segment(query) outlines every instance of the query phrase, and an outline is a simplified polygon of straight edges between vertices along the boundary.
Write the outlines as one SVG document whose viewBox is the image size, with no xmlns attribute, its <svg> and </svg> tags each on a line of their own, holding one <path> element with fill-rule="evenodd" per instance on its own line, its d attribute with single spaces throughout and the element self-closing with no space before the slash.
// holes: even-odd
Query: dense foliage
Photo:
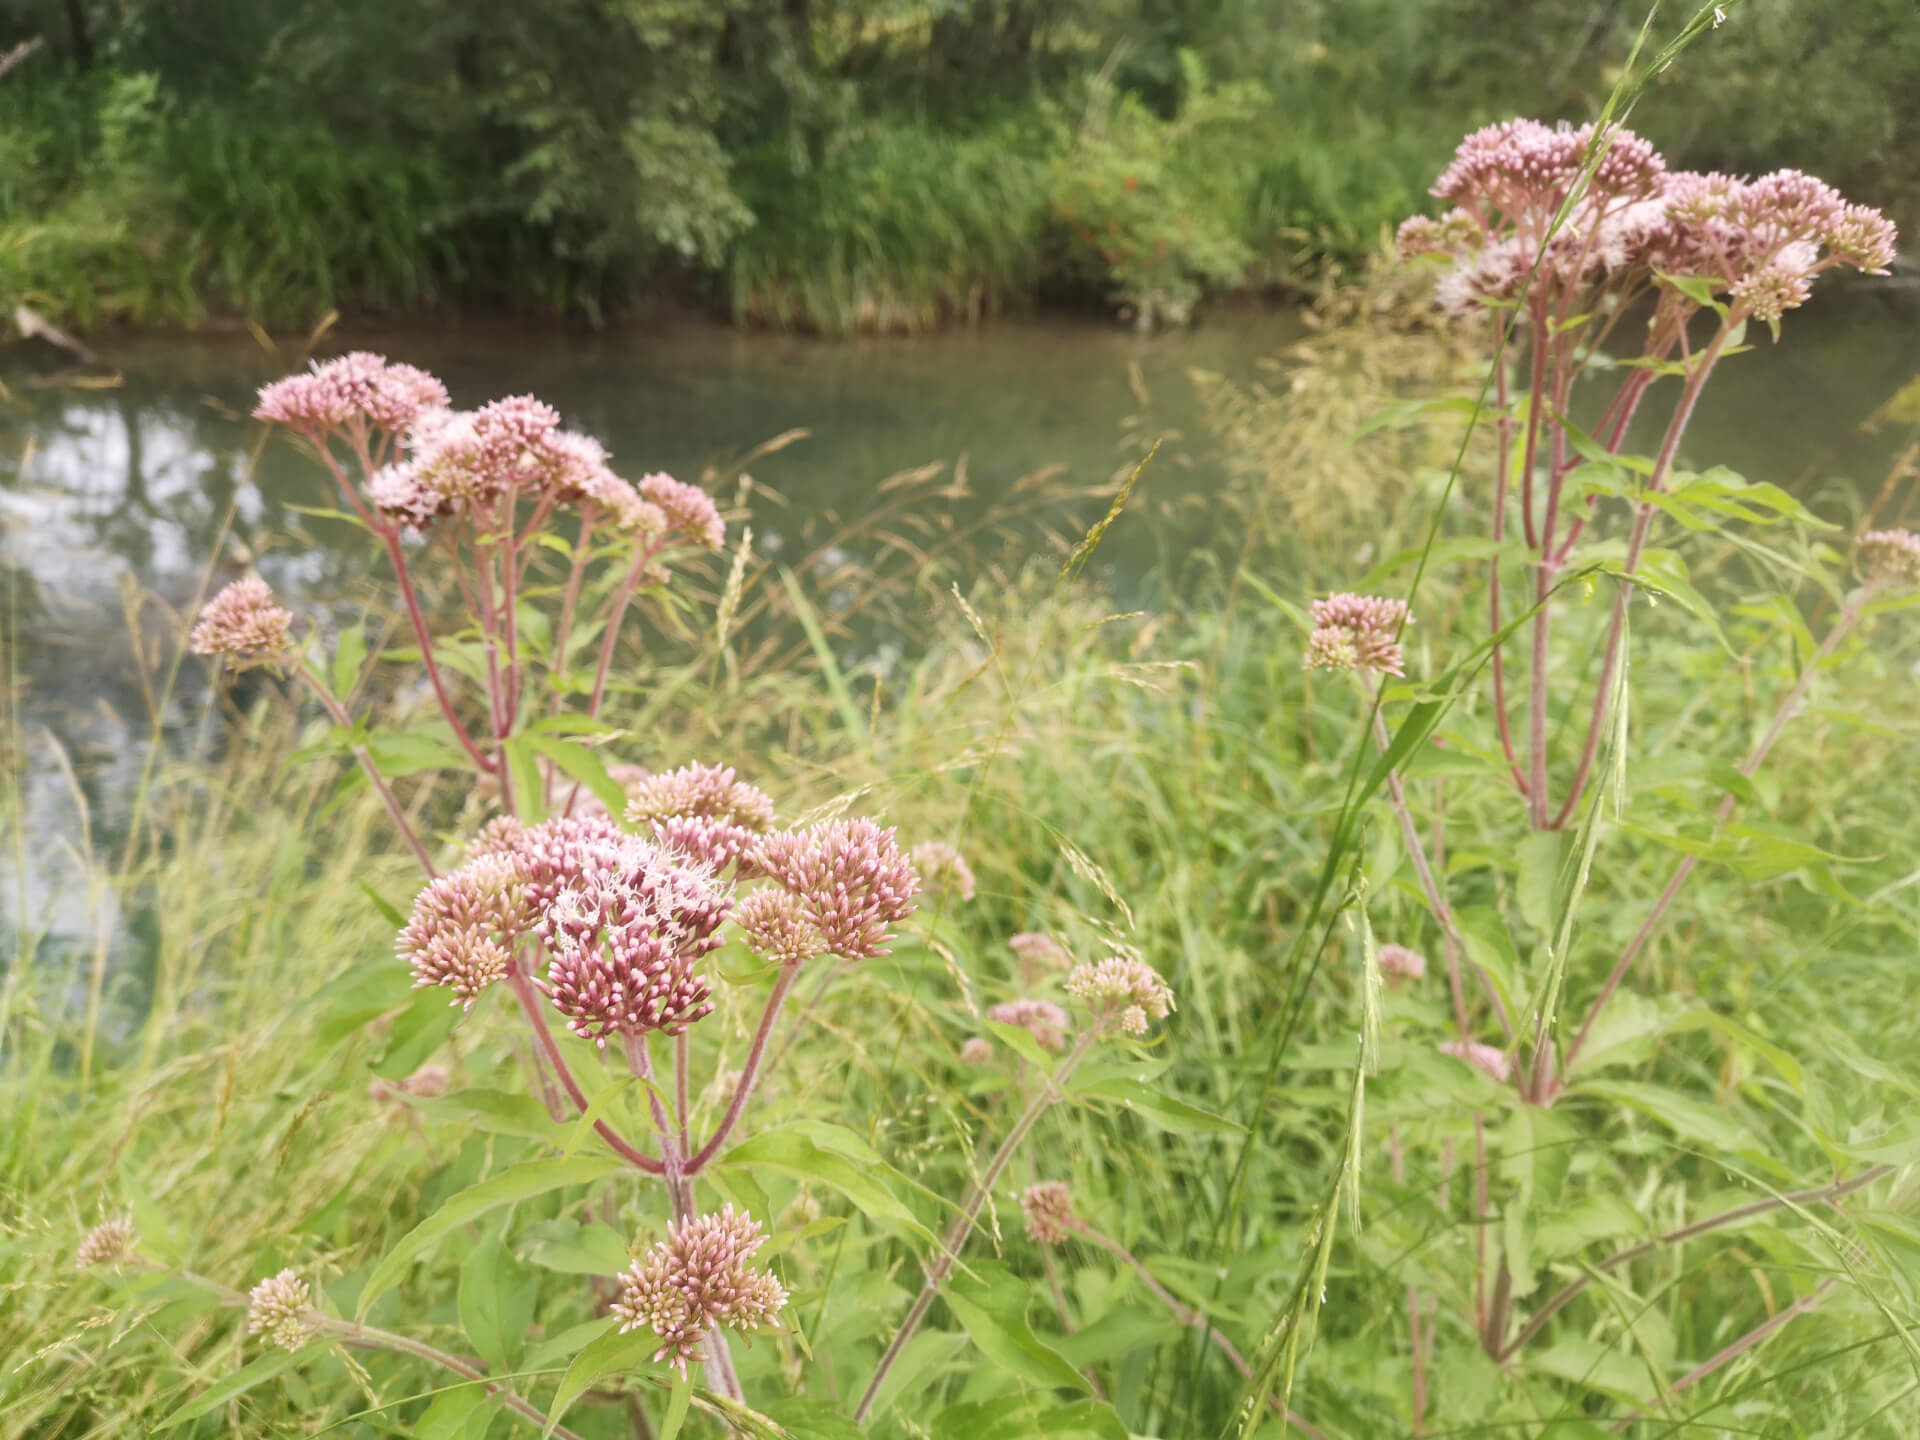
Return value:
<svg viewBox="0 0 1920 1440">
<path fill-rule="evenodd" d="M 493 0 L 205 0 L 195 3 L 17 0 L 0 8 L 0 49 L 41 39 L 0 81 L 0 297 L 74 323 L 198 323 L 222 313 L 302 327 L 331 308 L 502 305 L 597 315 L 662 291 L 693 297 L 748 320 L 831 329 L 918 327 L 1053 293 L 1132 309 L 1144 322 L 1178 318 L 1205 292 L 1296 278 L 1328 258 L 1353 258 L 1418 200 L 1455 134 L 1518 109 L 1588 120 L 1629 52 L 1642 16 L 1635 7 L 1489 0 L 1206 0 L 573 0 L 530 7 Z M 1920 144 L 1920 15 L 1900 0 L 1738 0 L 1677 76 L 1647 94 L 1637 119 L 1683 164 L 1750 170 L 1801 164 L 1898 213 L 1914 208 L 1911 160 Z"/>
</svg>

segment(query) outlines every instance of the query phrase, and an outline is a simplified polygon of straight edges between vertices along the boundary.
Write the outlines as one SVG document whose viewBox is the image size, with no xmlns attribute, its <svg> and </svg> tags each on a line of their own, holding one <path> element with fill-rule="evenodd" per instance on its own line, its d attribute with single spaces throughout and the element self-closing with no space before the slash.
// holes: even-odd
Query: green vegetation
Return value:
<svg viewBox="0 0 1920 1440">
<path fill-rule="evenodd" d="M 1052 295 L 1131 309 L 1144 323 L 1181 317 L 1199 296 L 1247 285 L 1288 284 L 1371 250 L 1381 227 L 1414 210 L 1456 135 L 1514 112 L 1589 120 L 1610 87 L 1643 17 L 1630 7 L 1459 0 L 1162 3 L 1158 0 L 574 0 L 534 7 L 495 0 L 216 0 L 187 9 L 143 0 L 38 0 L 0 7 L 0 50 L 39 37 L 45 42 L 0 78 L 0 297 L 70 325 L 196 325 L 231 315 L 304 330 L 334 306 L 377 312 L 500 306 L 598 317 L 662 293 L 683 295 L 742 320 L 831 331 L 918 328 Z M 1920 16 L 1903 0 L 1736 0 L 1678 74 L 1656 83 L 1635 118 L 1680 164 L 1749 170 L 1801 165 L 1905 220 L 1920 218 L 1912 158 L 1920 148 Z"/>
<path fill-rule="evenodd" d="M 1481 676 L 1404 765 L 1420 833 L 1446 823 L 1445 880 L 1475 958 L 1518 1000 L 1562 957 L 1568 1004 L 1583 1009 L 1684 852 L 1707 855 L 1554 1106 L 1533 1105 L 1434 1048 L 1451 1030 L 1438 924 L 1382 790 L 1347 825 L 1349 789 L 1374 752 L 1352 676 L 1302 671 L 1306 599 L 1333 584 L 1403 590 L 1436 513 L 1441 527 L 1386 720 L 1417 735 L 1483 631 L 1490 433 L 1482 429 L 1455 495 L 1436 511 L 1477 338 L 1437 329 L 1404 271 L 1323 300 L 1323 328 L 1279 361 L 1267 392 L 1205 382 L 1221 437 L 1240 461 L 1227 534 L 1151 615 L 1114 615 L 1068 542 L 1031 560 L 936 539 L 941 475 L 919 475 L 780 571 L 749 562 L 734 604 L 717 556 L 691 606 L 648 595 L 645 649 L 621 658 L 603 754 L 660 768 L 691 758 L 740 760 L 791 816 L 846 805 L 964 850 L 978 893 L 927 905 L 885 960 L 810 962 L 795 991 L 801 1019 L 738 1137 L 760 1148 L 702 1179 L 768 1222 L 793 1304 L 779 1332 L 734 1347 L 752 1435 L 835 1440 L 918 1283 L 928 1244 L 1037 1086 L 1025 1052 L 981 1017 L 997 1001 L 1059 991 L 1006 941 L 1042 929 L 1083 957 L 1136 948 L 1174 984 L 1180 1010 L 1139 1053 L 1077 1081 L 996 1187 L 959 1273 L 882 1391 L 873 1436 L 1241 1434 L 1242 1377 L 1148 1286 L 1205 1315 L 1278 1392 L 1290 1335 L 1302 1339 L 1289 1405 L 1323 1436 L 1465 1433 L 1906 1437 L 1918 1412 L 1911 960 L 1920 931 L 1904 775 L 1920 733 L 1899 695 L 1920 655 L 1908 591 L 1824 662 L 1810 658 L 1843 599 L 1842 537 L 1894 517 L 1916 460 L 1909 446 L 1877 511 L 1829 498 L 1829 529 L 1757 513 L 1667 535 L 1708 603 L 1635 607 L 1629 679 L 1632 748 L 1573 832 L 1531 834 L 1501 763 Z M 467 1014 L 409 986 L 391 938 L 420 873 L 322 719 L 298 727 L 278 694 L 238 711 L 217 693 L 225 760 L 156 770 L 124 852 L 86 851 L 90 895 L 117 897 L 136 942 L 132 964 L 108 967 L 106 943 L 9 969 L 0 1007 L 0 1197 L 0 1434 L 40 1439 L 284 1433 L 465 1437 L 539 1433 L 421 1359 L 321 1342 L 294 1355 L 247 1336 L 232 1291 L 292 1266 L 342 1318 L 404 1235 L 515 1166 L 566 1153 L 570 1182 L 470 1216 L 392 1277 L 367 1322 L 485 1364 L 546 1412 L 571 1360 L 602 1332 L 611 1276 L 663 1229 L 660 1181 L 590 1178 L 609 1152 L 533 1099 L 511 1002 L 496 990 Z M 665 1433 L 675 1386 L 641 1338 L 566 1411 L 567 1427 L 590 1440 Z M 690 1031 L 697 1075 L 739 1067 L 766 981 L 737 949 L 718 954 L 717 1013 Z M 405 812 L 447 858 L 487 809 L 435 762 L 396 783 Z M 1084 1232 L 1051 1250 L 1024 1236 L 1014 1193 L 1044 1179 L 1069 1182 L 1079 1216 L 1145 1267 Z M 1569 672 L 1590 686 L 1615 582 L 1595 575 L 1563 598 Z M 935 605 L 904 670 L 860 661 L 863 614 Z M 81 1235 L 123 1213 L 152 1268 L 73 1270 Z M 606 1117 L 644 1131 L 644 1106 L 584 1044 L 567 1043 Z M 1750 780 L 1733 769 L 1812 663 L 1813 701 Z M 1160 527 L 1181 505 L 1152 458 L 1113 524 Z M 411 664 L 341 644 L 326 672 L 343 695 L 364 663 L 375 695 Z M 1425 979 L 1378 995 L 1381 943 L 1433 956 Z M 11 844 L 37 843 L 21 826 L 26 737 L 8 733 Z M 724 1402 L 699 1389 L 682 1435 L 725 1435 Z M 1401 407 L 1355 443 L 1355 421 L 1409 395 L 1449 404 Z M 1497 1364 L 1482 1336 L 1493 1305 L 1511 1317 Z M 1564 746 L 1577 746 L 1585 692 L 1568 690 Z M 1577 881 L 1565 859 L 1591 837 L 1601 859 Z M 405 1091 L 428 1065 L 444 1070 L 446 1095 Z M 959 1056 L 983 1032 L 1000 1046 L 984 1066 Z M 1744 819 L 1717 833 L 1710 816 L 1732 794 Z M 1920 424 L 1912 390 L 1886 418 Z M 692 1097 L 703 1128 L 726 1099 Z"/>
</svg>

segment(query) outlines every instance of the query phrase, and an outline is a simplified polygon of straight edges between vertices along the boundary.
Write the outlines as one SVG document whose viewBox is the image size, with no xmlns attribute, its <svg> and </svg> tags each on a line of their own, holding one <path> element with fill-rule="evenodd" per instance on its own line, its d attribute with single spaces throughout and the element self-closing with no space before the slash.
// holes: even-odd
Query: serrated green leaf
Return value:
<svg viewBox="0 0 1920 1440">
<path fill-rule="evenodd" d="M 458 1311 L 463 1329 L 474 1348 L 497 1374 L 512 1371 L 519 1357 L 534 1311 L 534 1288 L 531 1276 L 497 1237 L 491 1237 L 472 1250 L 461 1264 Z"/>
<path fill-rule="evenodd" d="M 345 704 L 357 687 L 368 649 L 364 627 L 360 625 L 351 625 L 342 631 L 332 663 L 332 691 Z"/>
<path fill-rule="evenodd" d="M 433 736 L 417 732 L 374 731 L 367 736 L 366 744 L 377 768 L 388 779 L 426 772 L 465 768 L 464 756 L 451 745 Z"/>
<path fill-rule="evenodd" d="M 749 1170 L 763 1167 L 836 1190 L 870 1219 L 904 1228 L 932 1243 L 935 1237 L 888 1188 L 891 1183 L 908 1184 L 904 1176 L 878 1160 L 864 1160 L 827 1148 L 793 1125 L 758 1133 L 728 1150 L 715 1168 L 722 1170 Z"/>
<path fill-rule="evenodd" d="M 664 1366 L 653 1366 L 650 1357 L 659 1347 L 659 1339 L 645 1328 L 623 1333 L 614 1328 L 588 1344 L 568 1365 L 549 1408 L 543 1439 L 551 1434 L 572 1404 L 591 1387 L 609 1375 L 650 1368 L 662 1374 L 668 1373 Z"/>
</svg>

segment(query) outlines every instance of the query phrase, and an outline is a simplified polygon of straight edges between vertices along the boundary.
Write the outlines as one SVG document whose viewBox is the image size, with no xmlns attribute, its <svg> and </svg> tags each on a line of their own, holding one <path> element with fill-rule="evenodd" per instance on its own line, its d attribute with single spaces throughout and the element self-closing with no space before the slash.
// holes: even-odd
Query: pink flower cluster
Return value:
<svg viewBox="0 0 1920 1440">
<path fill-rule="evenodd" d="M 1065 966 L 1071 958 L 1067 950 L 1049 935 L 1039 932 L 1021 932 L 1010 937 L 1008 944 L 1026 970 L 1055 969 Z"/>
<path fill-rule="evenodd" d="M 1397 988 L 1422 977 L 1426 970 L 1427 963 L 1424 956 L 1408 948 L 1395 944 L 1380 947 L 1377 957 L 1379 967 L 1386 982 L 1390 987 Z"/>
<path fill-rule="evenodd" d="M 409 920 L 396 939 L 397 952 L 411 967 L 416 987 L 438 986 L 452 990 L 455 1003 L 469 1009 L 485 989 L 505 976 L 512 963 L 512 951 L 537 919 L 521 867 L 504 855 L 483 852 L 456 870 L 438 876 L 416 895 Z"/>
<path fill-rule="evenodd" d="M 1728 297 L 1738 312 L 1770 323 L 1807 300 L 1813 278 L 1834 265 L 1882 274 L 1895 253 L 1895 228 L 1877 209 L 1847 202 L 1834 188 L 1799 171 L 1781 170 L 1752 181 L 1717 173 L 1671 172 L 1649 143 L 1623 128 L 1608 132 L 1600 164 L 1559 230 L 1548 233 L 1582 172 L 1596 132 L 1520 119 L 1486 127 L 1465 138 L 1430 193 L 1455 207 L 1437 220 L 1418 215 L 1403 223 L 1397 239 L 1402 256 L 1439 255 L 1453 262 L 1437 293 L 1444 308 L 1455 314 L 1516 300 L 1538 260 L 1532 294 L 1546 302 L 1592 286 L 1627 292 L 1672 276 L 1695 278 Z M 1693 303 L 1670 289 L 1675 304 Z"/>
<path fill-rule="evenodd" d="M 1034 999 L 1021 999 L 996 1004 L 988 1011 L 988 1018 L 996 1023 L 1024 1028 L 1042 1048 L 1056 1053 L 1064 1049 L 1070 1021 L 1065 1011 L 1051 1002 Z"/>
<path fill-rule="evenodd" d="M 804 902 L 791 892 L 777 888 L 761 888 L 752 892 L 737 903 L 732 917 L 749 949 L 774 963 L 790 967 L 801 965 L 823 953 L 825 942 L 818 929 L 808 917 Z"/>
<path fill-rule="evenodd" d="M 945 842 L 931 841 L 914 846 L 909 854 L 923 889 L 944 891 L 960 901 L 971 902 L 976 895 L 976 879 L 963 854 L 955 847 Z"/>
<path fill-rule="evenodd" d="M 734 865 L 736 879 L 747 879 L 757 873 L 752 857 L 759 835 L 771 827 L 776 811 L 767 793 L 737 778 L 731 768 L 691 764 L 663 774 L 641 776 L 628 783 L 627 823 L 650 826 L 660 843 L 709 865 L 716 873 Z"/>
<path fill-rule="evenodd" d="M 425 371 L 365 352 L 354 352 L 262 387 L 253 415 L 292 430 L 321 446 L 338 433 L 369 467 L 400 452 L 366 478 L 367 499 L 388 523 L 422 531 L 443 518 L 492 507 L 505 497 L 521 496 L 607 518 L 620 530 L 655 545 L 677 535 L 686 543 L 717 550 L 724 544 L 724 525 L 712 499 L 699 489 L 658 473 L 645 477 L 638 488 L 614 474 L 598 440 L 562 429 L 557 411 L 530 395 L 505 397 L 470 412 L 452 410 L 445 384 Z"/>
<path fill-rule="evenodd" d="M 1150 1020 L 1164 1020 L 1174 1007 L 1173 992 L 1159 974 L 1139 959 L 1113 955 L 1096 963 L 1082 963 L 1072 971 L 1065 985 L 1068 993 L 1094 1010 L 1098 1021 L 1116 1020 L 1121 1031 L 1138 1036 L 1147 1034 Z"/>
<path fill-rule="evenodd" d="M 689 1363 L 699 1361 L 702 1337 L 720 1323 L 742 1331 L 769 1326 L 787 1304 L 786 1290 L 772 1274 L 751 1269 L 748 1263 L 766 1241 L 759 1224 L 748 1215 L 735 1213 L 730 1203 L 721 1211 L 671 1224 L 668 1236 L 621 1276 L 621 1293 L 612 1305 L 623 1333 L 645 1326 L 663 1342 L 653 1360 L 669 1362 L 685 1376 Z"/>
<path fill-rule="evenodd" d="M 83 1239 L 76 1252 L 75 1267 L 79 1269 L 115 1263 L 130 1254 L 136 1239 L 136 1232 L 129 1219 L 121 1217 L 108 1219 L 93 1228 Z"/>
<path fill-rule="evenodd" d="M 291 637 L 292 615 L 279 605 L 266 581 L 251 576 L 229 583 L 204 606 L 188 641 L 193 654 L 226 656 L 237 666 L 267 662 L 285 653 Z"/>
<path fill-rule="evenodd" d="M 1455 1040 L 1441 1043 L 1438 1048 L 1441 1053 L 1469 1064 L 1496 1082 L 1502 1084 L 1508 1083 L 1513 1076 L 1510 1057 L 1498 1047 L 1479 1042 Z"/>
<path fill-rule="evenodd" d="M 260 389 L 254 418 L 282 425 L 313 439 L 340 428 L 372 429 L 397 434 L 406 430 L 425 413 L 448 406 L 447 388 L 433 375 L 409 365 L 389 363 L 383 357 L 366 352 L 354 352 L 326 362 L 313 362 L 309 372 L 285 377 Z"/>
<path fill-rule="evenodd" d="M 920 882 L 910 861 L 900 850 L 894 831 L 865 818 L 829 822 L 799 831 L 776 832 L 763 838 L 753 853 L 757 867 L 801 900 L 805 916 L 820 934 L 825 952 L 856 960 L 884 955 L 891 925 L 913 913 Z"/>
<path fill-rule="evenodd" d="M 1861 536 L 1858 543 L 1859 556 L 1866 575 L 1870 582 L 1908 587 L 1920 585 L 1920 537 L 1909 531 L 1894 529 L 1868 532 Z"/>
<path fill-rule="evenodd" d="M 271 1343 L 290 1351 L 301 1349 L 314 1331 L 310 1286 L 290 1267 L 255 1285 L 249 1295 L 248 1334 L 265 1335 Z"/>
<path fill-rule="evenodd" d="M 1397 637 L 1403 626 L 1412 622 L 1406 603 L 1397 599 L 1340 592 L 1311 604 L 1312 629 L 1306 652 L 1306 669 L 1339 669 L 1399 675 L 1403 673 L 1403 651 Z"/>
<path fill-rule="evenodd" d="M 1045 1181 L 1028 1187 L 1019 1197 L 1028 1237 L 1033 1243 L 1051 1246 L 1062 1244 L 1081 1225 L 1075 1213 L 1070 1187 L 1063 1181 Z"/>
</svg>

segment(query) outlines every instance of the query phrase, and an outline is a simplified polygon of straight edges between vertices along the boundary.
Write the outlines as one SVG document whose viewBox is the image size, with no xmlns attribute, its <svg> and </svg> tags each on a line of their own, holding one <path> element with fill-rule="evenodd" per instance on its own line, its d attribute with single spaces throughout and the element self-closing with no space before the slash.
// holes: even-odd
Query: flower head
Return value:
<svg viewBox="0 0 1920 1440">
<path fill-rule="evenodd" d="M 1008 944 L 1027 970 L 1056 969 L 1064 966 L 1072 959 L 1067 950 L 1049 935 L 1039 932 L 1021 932 L 1010 937 Z"/>
<path fill-rule="evenodd" d="M 270 587 L 260 578 L 251 576 L 229 583 L 204 606 L 189 639 L 193 654 L 227 656 L 237 667 L 270 661 L 284 654 L 289 643 L 293 616 L 279 605 Z"/>
<path fill-rule="evenodd" d="M 1028 1187 L 1019 1197 L 1028 1237 L 1033 1243 L 1052 1246 L 1062 1244 L 1081 1225 L 1075 1214 L 1070 1187 L 1063 1181 L 1045 1181 Z"/>
<path fill-rule="evenodd" d="M 641 495 L 665 513 L 673 529 L 692 543 L 711 550 L 721 550 L 725 540 L 725 526 L 711 497 L 698 487 L 678 481 L 661 472 L 644 476 L 638 487 Z"/>
<path fill-rule="evenodd" d="M 484 990 L 507 973 L 514 945 L 533 927 L 535 915 L 520 868 L 511 858 L 488 850 L 456 869 L 439 875 L 417 894 L 409 920 L 398 936 L 396 951 L 412 967 L 415 987 L 440 986 L 453 990 L 453 1003 L 469 1009 Z"/>
<path fill-rule="evenodd" d="M 731 918 L 741 930 L 748 947 L 762 957 L 784 966 L 799 966 L 823 953 L 824 942 L 818 930 L 807 917 L 803 903 L 790 892 L 776 888 L 762 888 L 754 891 L 735 905 Z"/>
<path fill-rule="evenodd" d="M 602 1044 L 611 1034 L 638 1035 L 654 1031 L 677 1035 L 712 1011 L 710 984 L 693 970 L 696 962 L 721 943 L 714 933 L 729 914 L 731 889 L 714 884 L 708 871 L 641 837 L 621 835 L 618 840 L 583 846 L 536 926 L 550 958 L 545 989 L 574 1033 Z"/>
<path fill-rule="evenodd" d="M 1859 538 L 1858 549 L 1862 566 L 1869 580 L 1878 583 L 1906 586 L 1920 585 L 1920 535 L 1901 529 L 1866 532 Z"/>
<path fill-rule="evenodd" d="M 994 1055 L 993 1043 L 984 1036 L 972 1036 L 965 1041 L 961 1048 L 959 1056 L 961 1063 L 970 1066 L 981 1066 L 991 1062 Z"/>
<path fill-rule="evenodd" d="M 266 1335 L 270 1342 L 288 1350 L 296 1350 L 306 1343 L 314 1330 L 310 1286 L 289 1267 L 255 1285 L 249 1294 L 248 1334 Z"/>
<path fill-rule="evenodd" d="M 914 912 L 919 883 L 911 862 L 900 852 L 894 829 L 882 829 L 868 818 L 827 822 L 805 830 L 771 833 L 761 841 L 754 856 L 760 868 L 801 900 L 808 918 L 821 933 L 828 953 L 856 959 L 884 955 L 890 926 Z"/>
<path fill-rule="evenodd" d="M 1057 1053 L 1065 1048 L 1065 1033 L 1070 1027 L 1069 1016 L 1057 1005 L 1044 1000 L 1022 999 L 995 1004 L 988 1012 L 988 1018 L 996 1023 L 1024 1028 L 1042 1048 Z"/>
<path fill-rule="evenodd" d="M 1441 1043 L 1438 1047 L 1441 1053 L 1464 1061 L 1499 1083 L 1507 1083 L 1511 1078 L 1511 1061 L 1507 1054 L 1497 1047 L 1478 1042 L 1455 1040 Z"/>
<path fill-rule="evenodd" d="M 435 376 L 410 365 L 389 363 L 383 357 L 365 352 L 354 352 L 326 362 L 314 362 L 309 372 L 289 376 L 261 388 L 253 416 L 312 436 L 358 422 L 395 434 L 406 429 L 425 411 L 448 405 L 447 389 Z"/>
<path fill-rule="evenodd" d="M 629 801 L 626 820 L 634 825 L 674 816 L 702 816 L 720 819 L 753 831 L 766 831 L 775 818 L 774 802 L 764 791 L 737 778 L 733 768 L 692 763 L 661 774 L 642 775 L 626 785 Z"/>
<path fill-rule="evenodd" d="M 944 890 L 963 902 L 973 900 L 976 892 L 975 877 L 961 852 L 952 845 L 938 841 L 930 841 L 914 846 L 910 853 L 910 858 L 920 878 L 921 888 Z"/>
<path fill-rule="evenodd" d="M 653 1360 L 669 1362 L 685 1375 L 689 1363 L 699 1359 L 702 1336 L 714 1325 L 725 1324 L 742 1331 L 768 1326 L 786 1305 L 787 1293 L 774 1275 L 749 1268 L 749 1262 L 766 1240 L 757 1221 L 728 1205 L 722 1210 L 671 1224 L 667 1236 L 621 1277 L 621 1293 L 612 1305 L 623 1333 L 645 1326 L 663 1342 Z"/>
<path fill-rule="evenodd" d="M 1395 943 L 1380 947 L 1377 956 L 1379 967 L 1388 985 L 1397 988 L 1424 975 L 1427 963 L 1423 955 Z"/>
<path fill-rule="evenodd" d="M 75 1268 L 81 1269 L 118 1262 L 130 1253 L 137 1239 L 136 1232 L 130 1220 L 124 1216 L 103 1221 L 88 1232 L 77 1249 L 75 1257 Z"/>
<path fill-rule="evenodd" d="M 1095 963 L 1082 963 L 1072 971 L 1065 985 L 1069 994 L 1090 1006 L 1100 1021 L 1116 1017 L 1120 1028 L 1131 1035 L 1146 1035 L 1149 1020 L 1163 1020 L 1174 1008 L 1174 994 L 1157 972 L 1140 960 L 1114 955 Z"/>
<path fill-rule="evenodd" d="M 1407 606 L 1402 600 L 1340 592 L 1312 603 L 1311 614 L 1314 628 L 1309 640 L 1305 664 L 1308 669 L 1342 669 L 1402 674 L 1403 652 L 1396 637 L 1401 628 L 1412 621 Z"/>
</svg>

